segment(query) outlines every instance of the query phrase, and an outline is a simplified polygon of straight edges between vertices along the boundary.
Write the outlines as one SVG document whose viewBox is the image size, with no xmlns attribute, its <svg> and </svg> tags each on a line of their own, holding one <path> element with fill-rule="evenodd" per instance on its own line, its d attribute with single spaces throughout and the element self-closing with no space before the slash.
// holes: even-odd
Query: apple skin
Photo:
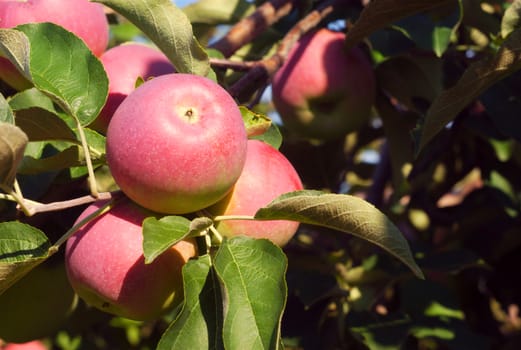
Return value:
<svg viewBox="0 0 521 350">
<path fill-rule="evenodd" d="M 106 49 L 109 41 L 109 25 L 102 5 L 85 0 L 28 0 L 24 1 L 14 0 L 4 0 L 0 2 L 0 28 L 11 28 L 21 24 L 31 23 L 50 22 L 57 24 L 72 32 L 82 39 L 90 49 L 96 56 L 100 56 Z M 0 78 L 17 90 L 22 90 L 31 86 L 30 82 L 25 79 L 7 59 L 0 57 Z"/>
<path fill-rule="evenodd" d="M 65 252 L 65 263 L 70 284 L 79 296 L 88 304 L 108 313 L 135 320 L 150 320 L 158 318 L 165 312 L 180 303 L 183 298 L 182 268 L 189 258 L 197 254 L 193 241 L 181 241 L 149 264 L 145 264 L 143 253 L 142 221 L 151 214 L 123 196 L 110 211 L 98 217 L 84 226 L 67 240 Z M 78 218 L 77 223 L 106 203 L 100 201 L 89 206 Z"/>
<path fill-rule="evenodd" d="M 280 195 L 289 192 L 304 189 L 300 177 L 290 162 L 281 152 L 269 145 L 259 140 L 249 140 L 246 162 L 242 173 L 235 185 L 231 193 L 218 203 L 208 209 L 213 215 L 254 215 L 258 209 L 268 204 Z M 280 220 L 272 221 L 224 220 L 218 222 L 216 227 L 223 236 L 230 237 L 243 234 L 255 238 L 266 238 L 282 247 L 293 237 L 299 226 L 299 222 Z"/>
<path fill-rule="evenodd" d="M 117 184 L 126 195 L 145 208 L 161 213 L 182 214 L 196 211 L 214 204 L 228 193 L 240 175 L 246 158 L 247 138 L 245 126 L 239 109 L 232 97 L 221 86 L 207 78 L 189 74 L 174 73 L 160 76 L 145 82 L 131 93 L 121 104 L 113 115 L 107 131 L 106 150 L 108 165 Z"/>
<path fill-rule="evenodd" d="M 93 129 L 105 134 L 110 120 L 116 109 L 127 96 L 131 92 L 136 88 L 136 82 L 139 77 L 146 81 L 153 77 L 176 72 L 173 66 L 169 60 L 160 50 L 144 44 L 136 43 L 126 43 L 111 48 L 102 54 L 100 58 L 109 79 L 108 96 L 106 103 L 96 120 L 89 126 Z"/>
<path fill-rule="evenodd" d="M 74 292 L 69 284 L 63 260 L 58 261 L 49 260 L 36 267 L 20 280 L 0 295 L 0 309 L 2 315 L 9 315 L 8 317 L 0 316 L 0 338 L 7 342 L 22 343 L 52 335 L 63 327 L 65 322 L 74 309 L 77 301 Z"/>
<path fill-rule="evenodd" d="M 38 340 L 22 343 L 9 343 L 0 348 L 0 349 L 7 350 L 48 350 L 47 346 L 44 345 L 44 343 Z"/>
<path fill-rule="evenodd" d="M 275 75 L 272 82 L 273 103 L 287 129 L 302 137 L 311 139 L 328 140 L 339 138 L 361 127 L 368 120 L 375 96 L 375 79 L 371 64 L 360 49 L 356 48 L 347 51 L 344 46 L 345 34 L 325 29 L 321 29 L 305 34 L 291 50 L 285 62 Z"/>
</svg>

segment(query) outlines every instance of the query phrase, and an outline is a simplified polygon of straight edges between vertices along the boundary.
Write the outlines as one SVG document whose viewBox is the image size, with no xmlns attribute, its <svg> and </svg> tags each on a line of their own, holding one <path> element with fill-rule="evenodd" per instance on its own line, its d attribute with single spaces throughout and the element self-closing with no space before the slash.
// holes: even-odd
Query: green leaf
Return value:
<svg viewBox="0 0 521 350">
<path fill-rule="evenodd" d="M 184 73 L 191 73 L 206 76 L 210 73 L 209 58 L 201 46 L 194 37 L 191 24 L 184 12 L 181 10 L 169 0 L 95 0 L 111 8 L 126 18 L 135 25 L 155 43 L 165 54 L 173 64 L 177 72 Z"/>
<path fill-rule="evenodd" d="M 22 277 L 48 257 L 51 244 L 45 234 L 39 230 L 29 225 L 18 222 L 13 221 L 0 223 L 0 295 Z"/>
<path fill-rule="evenodd" d="M 0 187 L 5 187 L 8 189 L 12 188 L 18 168 L 23 158 L 24 151 L 28 141 L 27 135 L 18 127 L 9 123 L 0 122 Z"/>
<path fill-rule="evenodd" d="M 0 96 L 0 122 L 6 122 L 4 123 L 14 124 L 14 115 L 12 109 L 11 109 L 9 104 L 5 98 L 1 93 Z"/>
<path fill-rule="evenodd" d="M 497 53 L 491 57 L 487 57 L 476 62 L 469 66 L 457 83 L 452 87 L 444 91 L 435 99 L 427 112 L 422 130 L 418 151 L 419 152 L 451 121 L 456 117 L 458 113 L 470 103 L 476 99 L 484 92 L 493 85 L 521 68 L 521 29 L 515 31 L 509 35 Z"/>
<path fill-rule="evenodd" d="M 23 76 L 29 80 L 31 80 L 30 73 L 30 43 L 27 37 L 22 32 L 12 29 L 0 28 L 0 50 L 1 56 L 8 58 L 11 62 Z"/>
<path fill-rule="evenodd" d="M 250 13 L 254 10 L 254 6 L 247 1 L 243 0 L 200 0 L 196 2 L 188 5 L 183 8 L 183 12 L 187 15 L 191 23 L 202 23 L 210 25 L 225 24 L 234 24 L 246 15 Z"/>
<path fill-rule="evenodd" d="M 143 222 L 143 247 L 145 259 L 145 263 L 150 263 L 161 254 L 179 241 L 192 235 L 196 235 L 210 227 L 212 223 L 211 219 L 207 218 L 197 218 L 192 221 L 182 216 L 166 216 L 158 220 L 156 217 L 148 217 Z"/>
<path fill-rule="evenodd" d="M 228 349 L 278 349 L 280 342 L 280 325 L 287 295 L 287 289 L 285 278 L 287 263 L 286 257 L 280 248 L 268 240 L 264 239 L 258 240 L 242 236 L 238 236 L 231 239 L 225 239 L 219 249 L 215 257 L 214 265 L 223 287 L 224 312 L 223 335 L 224 346 Z"/>
<path fill-rule="evenodd" d="M 355 45 L 370 34 L 391 24 L 400 19 L 405 18 L 414 14 L 434 9 L 443 6 L 457 3 L 457 0 L 381 0 L 377 1 L 372 1 L 368 3 L 353 26 L 347 33 L 346 40 L 346 44 L 349 48 Z"/>
<path fill-rule="evenodd" d="M 265 207 L 258 210 L 255 215 L 255 219 L 268 220 L 275 220 L 280 219 L 297 221 L 308 224 L 322 226 L 352 234 L 377 245 L 396 257 L 412 270 L 417 277 L 424 278 L 422 272 L 415 262 L 407 242 L 397 227 L 379 210 L 371 204 L 361 198 L 349 195 L 326 193 L 319 191 L 304 190 L 287 193 L 280 196 Z"/>
<path fill-rule="evenodd" d="M 35 107 L 16 111 L 16 125 L 22 129 L 27 135 L 30 141 L 61 140 L 69 141 L 75 143 L 79 143 L 74 133 L 64 120 L 57 115 L 45 109 Z"/>
<path fill-rule="evenodd" d="M 521 13 L 521 0 L 514 0 L 510 6 L 506 10 L 502 18 L 501 23 L 501 35 L 504 39 L 512 32 L 520 27 Z"/>
<path fill-rule="evenodd" d="M 266 132 L 270 127 L 272 123 L 271 119 L 264 115 L 253 111 L 249 109 L 245 106 L 239 106 L 240 111 L 244 122 L 248 137 L 260 135 Z"/>
<path fill-rule="evenodd" d="M 40 108 L 53 113 L 58 114 L 58 112 L 51 98 L 36 88 L 30 88 L 17 93 L 9 99 L 9 104 L 13 111 L 16 111 L 36 107 Z"/>
<path fill-rule="evenodd" d="M 24 157 L 18 169 L 18 173 L 28 175 L 51 171 L 59 171 L 74 166 L 79 166 L 83 165 L 80 159 L 77 146 L 71 146 L 53 155 L 42 158 L 38 158 L 28 155 Z"/>
<path fill-rule="evenodd" d="M 83 41 L 72 33 L 57 25 L 50 23 L 38 23 L 34 24 L 24 24 L 13 29 L 24 33 L 30 46 L 29 59 L 29 65 L 31 80 L 37 88 L 54 99 L 57 104 L 61 106 L 66 113 L 78 119 L 82 125 L 88 125 L 95 119 L 105 103 L 108 92 L 108 79 L 101 63 L 88 48 Z"/>
<path fill-rule="evenodd" d="M 438 26 L 434 28 L 432 35 L 433 37 L 433 49 L 435 53 L 440 58 L 449 46 L 453 30 L 447 27 Z"/>
<path fill-rule="evenodd" d="M 220 329 L 222 328 L 222 304 L 220 290 L 220 286 L 214 271 L 211 267 L 211 260 L 209 255 L 204 255 L 195 259 L 189 260 L 183 268 L 184 294 L 184 304 L 180 313 L 164 333 L 157 347 L 158 350 L 213 349 L 224 349 L 222 342 Z"/>
</svg>

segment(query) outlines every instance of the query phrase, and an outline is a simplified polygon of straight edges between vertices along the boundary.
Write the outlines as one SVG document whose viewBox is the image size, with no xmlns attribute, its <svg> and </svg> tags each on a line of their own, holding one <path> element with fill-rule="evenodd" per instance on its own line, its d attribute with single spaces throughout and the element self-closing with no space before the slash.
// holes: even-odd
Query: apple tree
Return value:
<svg viewBox="0 0 521 350">
<path fill-rule="evenodd" d="M 519 270 L 521 251 L 520 228 L 519 88 L 521 0 L 343 0 L 193 1 L 188 4 L 167 0 L 0 0 L 0 348 L 37 341 L 52 349 L 458 349 L 516 348 L 521 342 Z"/>
</svg>

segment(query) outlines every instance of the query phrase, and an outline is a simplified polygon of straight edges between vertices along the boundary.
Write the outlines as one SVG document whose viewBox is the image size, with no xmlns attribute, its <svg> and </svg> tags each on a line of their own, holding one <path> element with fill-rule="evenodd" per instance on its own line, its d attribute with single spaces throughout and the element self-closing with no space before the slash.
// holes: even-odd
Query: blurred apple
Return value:
<svg viewBox="0 0 521 350">
<path fill-rule="evenodd" d="M 314 139 L 332 139 L 339 138 L 359 128 L 368 121 L 375 95 L 375 80 L 371 64 L 360 49 L 356 48 L 348 50 L 344 46 L 345 34 L 325 29 L 321 29 L 304 35 L 301 39 L 291 50 L 284 64 L 275 75 L 272 82 L 273 96 L 273 102 L 283 122 L 287 129 L 302 137 Z"/>
<path fill-rule="evenodd" d="M 68 282 L 63 260 L 57 261 L 53 260 L 45 262 L 37 267 L 0 295 L 0 338 L 7 342 L 22 343 L 52 335 L 62 327 L 76 304 L 76 299 L 73 291 Z"/>
<path fill-rule="evenodd" d="M 24 343 L 10 343 L 6 344 L 2 347 L 0 347 L 1 350 L 48 350 L 48 349 L 42 341 L 38 340 L 28 342 Z"/>
</svg>

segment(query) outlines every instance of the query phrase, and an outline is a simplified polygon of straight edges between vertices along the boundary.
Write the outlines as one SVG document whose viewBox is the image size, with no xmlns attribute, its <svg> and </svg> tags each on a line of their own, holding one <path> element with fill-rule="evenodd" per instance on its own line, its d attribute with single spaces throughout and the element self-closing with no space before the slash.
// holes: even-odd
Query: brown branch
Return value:
<svg viewBox="0 0 521 350">
<path fill-rule="evenodd" d="M 256 61 L 234 61 L 226 59 L 214 58 L 210 58 L 210 63 L 213 68 L 224 69 L 231 69 L 235 71 L 248 71 L 260 63 Z"/>
<path fill-rule="evenodd" d="M 30 210 L 31 216 L 39 213 L 46 212 L 63 210 L 69 208 L 86 204 L 92 203 L 97 201 L 110 199 L 116 196 L 119 192 L 103 192 L 98 194 L 98 198 L 91 195 L 83 196 L 81 197 L 63 201 L 58 201 L 45 204 L 42 203 L 36 204 L 29 202 L 27 206 L 31 209 Z"/>
<path fill-rule="evenodd" d="M 259 61 L 240 79 L 229 89 L 229 93 L 240 101 L 245 98 L 249 97 L 259 86 L 265 85 L 282 65 L 294 44 L 305 34 L 315 27 L 339 5 L 345 5 L 345 0 L 330 0 L 324 2 L 292 27 L 282 40 L 275 54 L 266 59 Z"/>
<path fill-rule="evenodd" d="M 280 19 L 288 14 L 293 8 L 295 4 L 295 0 L 271 0 L 263 4 L 256 9 L 254 13 L 235 24 L 225 36 L 208 47 L 219 50 L 225 57 L 229 57 L 240 48 L 255 38 Z"/>
</svg>

